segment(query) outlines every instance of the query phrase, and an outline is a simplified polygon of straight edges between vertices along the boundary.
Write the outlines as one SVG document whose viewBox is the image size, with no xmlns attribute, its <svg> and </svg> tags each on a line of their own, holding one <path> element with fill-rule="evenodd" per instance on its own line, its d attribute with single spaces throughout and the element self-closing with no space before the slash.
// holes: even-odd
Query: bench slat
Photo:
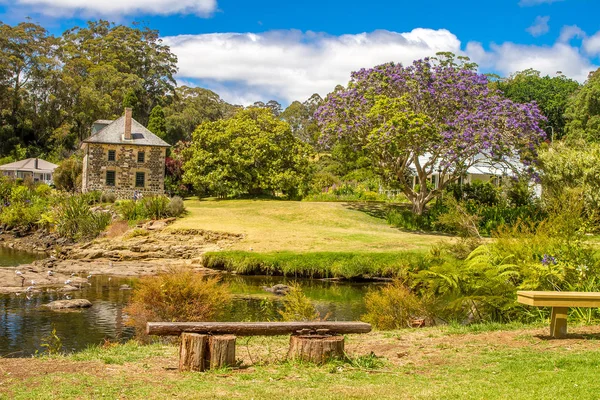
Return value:
<svg viewBox="0 0 600 400">
<path fill-rule="evenodd" d="M 148 322 L 146 331 L 148 335 L 167 336 L 177 336 L 184 332 L 193 333 L 218 335 L 231 334 L 239 336 L 272 336 L 292 334 L 300 330 L 307 329 L 313 331 L 324 329 L 330 334 L 340 334 L 367 333 L 371 331 L 371 325 L 363 322 L 332 322 L 324 321 L 322 322 L 171 322 Z"/>
<path fill-rule="evenodd" d="M 600 307 L 600 292 L 569 292 L 547 291 L 517 291 L 517 302 L 528 305 L 542 307 L 546 306 L 553 307 Z"/>
</svg>

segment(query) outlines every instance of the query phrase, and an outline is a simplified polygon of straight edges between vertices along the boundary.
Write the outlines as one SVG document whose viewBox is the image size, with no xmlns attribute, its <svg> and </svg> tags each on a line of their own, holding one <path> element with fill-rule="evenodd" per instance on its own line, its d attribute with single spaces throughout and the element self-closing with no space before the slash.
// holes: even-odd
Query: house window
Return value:
<svg viewBox="0 0 600 400">
<path fill-rule="evenodd" d="M 136 172 L 135 181 L 135 187 L 145 187 L 145 173 L 143 172 Z"/>
<path fill-rule="evenodd" d="M 106 174 L 106 186 L 115 186 L 116 175 L 115 171 L 107 171 Z"/>
<path fill-rule="evenodd" d="M 138 163 L 144 163 L 145 161 L 145 152 L 140 152 L 142 151 L 138 152 L 138 154 L 137 159 Z"/>
<path fill-rule="evenodd" d="M 116 151 L 114 150 L 108 150 L 108 161 L 115 161 L 116 157 Z"/>
</svg>

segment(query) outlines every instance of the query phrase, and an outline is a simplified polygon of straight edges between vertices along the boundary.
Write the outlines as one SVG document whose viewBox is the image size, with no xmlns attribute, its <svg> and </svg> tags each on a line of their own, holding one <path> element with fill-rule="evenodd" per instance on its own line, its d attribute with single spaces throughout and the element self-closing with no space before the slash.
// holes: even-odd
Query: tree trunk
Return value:
<svg viewBox="0 0 600 400">
<path fill-rule="evenodd" d="M 181 337 L 179 365 L 179 371 L 205 371 L 205 356 L 208 340 L 208 336 L 194 333 L 182 333 Z"/>
<path fill-rule="evenodd" d="M 206 354 L 206 365 L 211 369 L 235 366 L 236 362 L 235 357 L 235 347 L 236 337 L 233 335 L 217 335 L 215 336 L 210 336 L 208 342 L 208 350 Z"/>
<path fill-rule="evenodd" d="M 288 358 L 311 362 L 321 364 L 333 358 L 344 358 L 344 336 L 306 335 L 293 335 L 290 339 L 290 345 L 288 353 Z"/>
</svg>

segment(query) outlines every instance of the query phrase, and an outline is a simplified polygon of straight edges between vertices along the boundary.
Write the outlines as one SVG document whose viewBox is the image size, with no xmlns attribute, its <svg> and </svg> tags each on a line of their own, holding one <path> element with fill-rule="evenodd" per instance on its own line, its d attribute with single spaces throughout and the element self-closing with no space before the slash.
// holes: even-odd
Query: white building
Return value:
<svg viewBox="0 0 600 400">
<path fill-rule="evenodd" d="M 36 182 L 43 182 L 49 184 L 53 183 L 53 174 L 58 165 L 46 161 L 38 158 L 30 158 L 28 159 L 22 160 L 0 166 L 0 170 L 4 176 L 24 179 L 29 178 Z"/>
</svg>

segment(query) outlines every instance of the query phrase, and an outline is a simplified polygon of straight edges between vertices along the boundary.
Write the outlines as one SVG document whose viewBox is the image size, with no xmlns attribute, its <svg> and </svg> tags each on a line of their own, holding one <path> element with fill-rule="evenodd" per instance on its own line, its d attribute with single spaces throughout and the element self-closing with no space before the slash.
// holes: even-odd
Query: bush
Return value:
<svg viewBox="0 0 600 400">
<path fill-rule="evenodd" d="M 300 286 L 298 285 L 290 285 L 290 290 L 285 296 L 282 301 L 283 305 L 283 309 L 279 310 L 278 311 L 281 316 L 283 321 L 313 321 L 320 320 L 320 315 L 314 306 L 304 294 Z"/>
<path fill-rule="evenodd" d="M 145 218 L 145 214 L 142 203 L 131 200 L 122 200 L 117 203 L 117 209 L 119 213 L 124 220 L 131 221 L 136 221 Z"/>
<path fill-rule="evenodd" d="M 169 203 L 169 198 L 165 196 L 150 196 L 148 197 L 144 197 L 141 201 L 143 209 L 144 217 L 152 219 L 160 219 L 168 216 L 168 212 L 167 210 Z"/>
<path fill-rule="evenodd" d="M 178 196 L 173 196 L 175 197 L 171 198 L 167 207 L 167 214 L 173 217 L 178 217 L 182 215 L 185 211 L 185 208 L 184 203 L 182 198 Z"/>
<path fill-rule="evenodd" d="M 96 237 L 105 230 L 112 220 L 112 214 L 102 211 L 92 211 L 88 203 L 86 196 L 74 195 L 65 198 L 53 211 L 56 230 L 59 235 L 66 238 L 77 241 L 82 240 L 92 239 Z"/>
<path fill-rule="evenodd" d="M 81 188 L 81 177 L 83 166 L 82 161 L 78 158 L 72 157 L 62 161 L 53 174 L 53 182 L 57 189 L 69 192 L 78 192 Z"/>
<path fill-rule="evenodd" d="M 187 269 L 173 269 L 155 276 L 143 277 L 135 284 L 130 303 L 125 309 L 129 316 L 128 325 L 135 327 L 137 335 L 142 339 L 149 339 L 145 333 L 146 323 L 150 321 L 155 322 L 193 322 L 213 320 L 226 310 L 231 297 L 227 286 L 220 283 L 218 277 L 207 277 Z"/>
<path fill-rule="evenodd" d="M 104 192 L 101 194 L 100 201 L 102 203 L 115 203 L 116 199 L 116 194 L 112 192 Z"/>
<path fill-rule="evenodd" d="M 361 319 L 372 324 L 378 329 L 385 330 L 390 330 L 411 327 L 414 319 L 423 317 L 427 315 L 422 300 L 398 279 L 392 283 L 378 290 L 371 291 L 365 296 L 365 301 L 367 312 Z"/>
</svg>

